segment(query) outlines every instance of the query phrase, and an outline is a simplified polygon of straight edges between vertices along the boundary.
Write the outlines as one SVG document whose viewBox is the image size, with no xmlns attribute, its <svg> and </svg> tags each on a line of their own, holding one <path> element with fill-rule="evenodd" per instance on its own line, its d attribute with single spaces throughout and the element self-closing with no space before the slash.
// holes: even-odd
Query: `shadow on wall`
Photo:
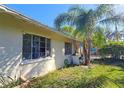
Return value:
<svg viewBox="0 0 124 93">
<path fill-rule="evenodd" d="M 49 72 L 53 71 L 60 68 L 64 66 L 64 59 L 66 58 L 64 54 L 64 42 L 56 41 L 52 40 L 51 47 L 51 59 L 45 60 L 41 62 L 38 62 L 30 64 L 22 65 L 21 68 L 21 74 L 24 78 L 28 78 L 33 77 L 42 76 L 48 73 Z"/>
<path fill-rule="evenodd" d="M 64 54 L 64 50 L 63 46 L 64 46 L 62 42 L 52 41 L 51 57 L 51 59 L 46 60 L 37 62 L 35 63 L 25 64 L 21 66 L 21 73 L 22 77 L 25 77 L 23 78 L 28 79 L 32 77 L 42 76 L 48 73 L 49 72 L 53 71 L 64 66 L 64 61 L 65 57 Z"/>
<path fill-rule="evenodd" d="M 49 72 L 54 71 L 54 70 L 62 67 L 63 65 L 64 67 L 64 60 L 65 58 L 63 44 L 61 42 L 56 44 L 56 42 L 54 42 L 51 53 L 52 54 L 50 59 L 44 60 L 41 62 L 41 61 L 34 63 L 22 65 L 20 65 L 22 61 L 22 55 L 20 48 L 12 47 L 8 47 L 8 46 L 6 47 L 0 46 L 0 67 L 1 73 L 4 73 L 14 79 L 16 79 L 20 77 L 21 76 L 22 76 L 28 79 L 29 78 L 40 76 L 47 74 Z M 55 46 L 55 45 L 59 45 L 60 46 Z"/>
<path fill-rule="evenodd" d="M 33 77 L 43 76 L 44 75 L 48 73 L 49 72 L 51 72 L 55 70 L 64 66 L 64 62 L 65 56 L 64 55 L 64 51 L 63 47 L 58 47 L 60 48 L 56 47 L 53 47 L 51 51 L 51 58 L 46 60 L 41 61 L 34 63 L 32 63 L 21 65 L 21 76 L 25 79 L 29 79 Z"/>
<path fill-rule="evenodd" d="M 7 51 L 6 48 L 2 47 L 0 47 L 0 73 L 5 75 L 8 76 L 9 76 L 13 79 L 17 79 L 20 75 L 20 69 L 19 64 L 20 66 L 22 56 L 21 52 L 19 52 L 21 53 L 10 50 L 12 51 L 8 53 L 9 52 L 5 52 Z"/>
<path fill-rule="evenodd" d="M 22 76 L 26 77 L 27 79 L 30 78 L 44 75 L 51 71 L 55 70 L 56 68 L 55 62 L 55 58 L 51 58 L 43 61 L 41 62 L 31 63 L 33 64 L 20 65 L 22 61 L 22 54 L 17 51 L 16 53 L 14 49 L 11 49 L 8 53 L 8 50 L 4 47 L 0 47 L 0 73 L 6 76 L 10 76 L 12 79 L 16 79 Z"/>
<path fill-rule="evenodd" d="M 20 65 L 22 61 L 22 54 L 14 51 L 11 51 L 11 53 L 5 52 L 7 51 L 4 47 L 0 47 L 0 54 L 1 52 L 0 57 L 0 73 L 3 75 L 11 77 L 12 79 L 16 79 L 22 76 L 26 77 L 27 79 L 30 78 L 44 75 L 51 71 L 55 70 L 56 69 L 55 60 L 54 58 L 48 59 L 41 62 L 38 62 L 24 65 Z"/>
<path fill-rule="evenodd" d="M 26 64 L 22 65 L 21 68 L 21 74 L 23 78 L 24 76 L 24 79 L 28 79 L 32 77 L 42 76 L 48 73 L 49 72 L 53 71 L 64 66 L 64 61 L 65 57 L 64 52 L 64 42 L 56 41 L 57 40 L 52 40 L 51 47 L 51 59 L 46 60 L 37 62 L 36 63 Z"/>
<path fill-rule="evenodd" d="M 53 59 L 50 59 L 46 60 L 40 62 L 39 60 L 39 62 L 27 64 L 21 65 L 21 77 L 23 77 L 23 79 L 29 79 L 35 77 L 42 76 L 48 73 L 49 72 L 54 71 L 56 68 L 55 64 L 55 60 Z"/>
</svg>

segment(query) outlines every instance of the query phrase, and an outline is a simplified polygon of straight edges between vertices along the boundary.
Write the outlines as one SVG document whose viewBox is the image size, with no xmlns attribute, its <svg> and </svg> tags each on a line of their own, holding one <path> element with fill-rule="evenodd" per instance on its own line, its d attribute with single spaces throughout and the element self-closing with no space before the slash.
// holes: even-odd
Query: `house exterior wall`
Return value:
<svg viewBox="0 0 124 93">
<path fill-rule="evenodd" d="M 5 26 L 0 25 L 0 73 L 5 74 L 13 78 L 13 79 L 18 78 L 19 74 L 20 74 L 19 70 L 20 70 L 19 66 L 20 66 L 22 55 L 22 33 L 17 29 Z"/>
<path fill-rule="evenodd" d="M 0 68 L 1 72 L 0 73 L 4 73 L 9 76 L 13 78 L 14 79 L 18 79 L 16 78 L 23 77 L 24 79 L 28 79 L 30 78 L 44 75 L 51 71 L 55 71 L 54 70 L 62 67 L 63 65 L 64 67 L 64 59 L 68 57 L 64 55 L 64 43 L 66 42 L 70 42 L 70 40 L 56 34 L 51 31 L 47 31 L 47 29 L 41 28 L 37 26 L 27 22 L 21 20 L 9 15 L 4 14 L 0 14 L 0 52 Z M 22 61 L 22 46 L 23 34 L 26 33 L 42 36 L 43 36 L 47 37 L 51 39 L 51 52 L 52 56 L 43 60 L 33 60 L 30 64 L 30 62 L 27 64 Z"/>
<path fill-rule="evenodd" d="M 53 71 L 64 66 L 64 60 L 66 57 L 64 54 L 64 42 L 61 41 L 51 40 L 51 57 L 47 59 L 31 63 L 27 64 L 21 65 L 21 76 L 24 78 L 28 78 L 28 79 L 32 77 L 42 76 L 48 73 L 49 72 Z"/>
</svg>

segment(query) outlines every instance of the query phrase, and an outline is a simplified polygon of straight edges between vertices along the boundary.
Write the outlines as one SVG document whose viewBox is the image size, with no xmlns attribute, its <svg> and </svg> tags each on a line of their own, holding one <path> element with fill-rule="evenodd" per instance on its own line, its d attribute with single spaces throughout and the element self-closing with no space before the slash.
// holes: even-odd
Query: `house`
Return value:
<svg viewBox="0 0 124 93">
<path fill-rule="evenodd" d="M 76 40 L 65 35 L 54 29 L 40 23 L 17 12 L 5 6 L 1 5 L 0 6 L 0 73 L 4 73 L 14 79 L 21 77 L 25 79 L 28 79 L 39 76 L 42 76 L 48 73 L 64 66 L 64 60 L 70 57 L 73 52 L 74 54 L 75 49 L 79 51 L 80 53 L 80 47 L 74 45 L 80 45 L 80 41 Z"/>
</svg>

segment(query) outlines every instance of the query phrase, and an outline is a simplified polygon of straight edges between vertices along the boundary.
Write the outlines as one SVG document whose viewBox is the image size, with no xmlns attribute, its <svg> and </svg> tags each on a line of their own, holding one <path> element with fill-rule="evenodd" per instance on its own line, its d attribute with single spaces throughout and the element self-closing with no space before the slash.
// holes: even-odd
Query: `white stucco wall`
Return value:
<svg viewBox="0 0 124 93">
<path fill-rule="evenodd" d="M 56 63 L 56 67 L 59 68 L 63 66 L 64 66 L 64 59 L 66 58 L 65 53 L 65 48 L 64 50 L 65 44 L 64 46 L 65 42 L 63 41 L 52 40 L 52 47 L 51 45 L 52 51 L 52 57 L 54 57 Z"/>
<path fill-rule="evenodd" d="M 29 79 L 35 77 L 42 76 L 48 73 L 49 72 L 54 71 L 56 68 L 54 59 L 50 58 L 52 59 L 50 59 L 42 61 L 38 61 L 34 63 L 26 64 L 20 66 L 21 70 L 21 77 L 24 79 Z"/>
<path fill-rule="evenodd" d="M 17 29 L 6 26 L 4 26 L 0 25 L 0 72 L 4 73 L 8 75 L 14 79 L 18 77 L 20 72 L 19 71 L 19 66 L 21 62 L 22 52 L 21 54 L 22 50 L 22 33 Z"/>
<path fill-rule="evenodd" d="M 47 59 L 42 61 L 38 61 L 34 60 L 34 62 L 26 64 L 22 64 L 22 32 L 19 31 L 19 30 L 7 27 L 0 27 L 0 70 L 4 73 L 5 73 L 10 76 L 14 78 L 16 77 L 20 77 L 21 76 L 27 79 L 34 77 L 41 76 L 45 75 L 46 74 L 51 71 L 56 70 L 58 68 L 62 68 L 60 67 L 64 66 L 64 61 L 65 57 L 64 52 L 64 43 L 63 41 L 51 40 L 51 57 Z"/>
<path fill-rule="evenodd" d="M 0 73 L 4 73 L 7 75 L 8 75 L 14 79 L 15 79 L 21 76 L 22 77 L 26 79 L 32 78 L 33 77 L 42 76 L 46 74 L 51 71 L 53 71 L 64 66 L 64 59 L 68 56 L 65 56 L 64 51 L 64 50 L 65 44 L 64 46 L 65 41 L 63 40 L 68 40 L 63 37 L 56 36 L 56 34 L 51 33 L 49 36 L 49 33 L 45 33 L 45 31 L 41 31 L 43 30 L 42 29 L 28 23 L 20 23 L 23 22 L 23 21 L 15 19 L 15 17 L 7 15 L 1 14 L 0 15 Z M 22 64 L 22 36 L 24 32 L 25 32 L 37 35 L 42 36 L 42 33 L 40 32 L 43 32 L 44 35 L 43 36 L 48 35 L 45 37 L 51 38 L 51 57 L 47 59 L 40 61 L 42 60 L 34 60 L 34 62 L 26 64 Z M 57 37 L 59 39 L 56 39 Z M 50 36 L 52 37 L 47 37 Z M 56 38 L 54 38 L 55 36 Z"/>
<path fill-rule="evenodd" d="M 46 58 L 46 60 L 40 61 L 35 62 L 35 59 L 33 63 L 21 65 L 21 76 L 24 78 L 28 78 L 28 79 L 32 77 L 42 76 L 48 73 L 49 72 L 53 71 L 64 66 L 64 61 L 65 57 L 64 52 L 64 42 L 55 40 L 51 40 L 51 57 L 47 58 L 49 59 Z"/>
</svg>

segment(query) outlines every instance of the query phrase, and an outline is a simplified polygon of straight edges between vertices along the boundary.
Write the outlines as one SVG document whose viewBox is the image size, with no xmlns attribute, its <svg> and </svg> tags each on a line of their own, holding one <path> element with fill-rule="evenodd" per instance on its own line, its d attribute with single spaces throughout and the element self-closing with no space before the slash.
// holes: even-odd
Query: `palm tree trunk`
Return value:
<svg viewBox="0 0 124 93">
<path fill-rule="evenodd" d="M 89 37 L 87 42 L 88 44 L 88 66 L 90 63 L 91 51 L 91 39 Z"/>
<path fill-rule="evenodd" d="M 83 45 L 83 53 L 84 57 L 85 61 L 84 59 L 85 63 L 84 63 L 86 66 L 87 62 L 87 55 L 86 44 L 84 40 Z"/>
<path fill-rule="evenodd" d="M 89 51 L 90 48 L 87 40 L 84 40 L 83 47 L 83 52 L 85 60 L 85 65 L 89 65 L 90 63 L 90 49 Z"/>
</svg>

